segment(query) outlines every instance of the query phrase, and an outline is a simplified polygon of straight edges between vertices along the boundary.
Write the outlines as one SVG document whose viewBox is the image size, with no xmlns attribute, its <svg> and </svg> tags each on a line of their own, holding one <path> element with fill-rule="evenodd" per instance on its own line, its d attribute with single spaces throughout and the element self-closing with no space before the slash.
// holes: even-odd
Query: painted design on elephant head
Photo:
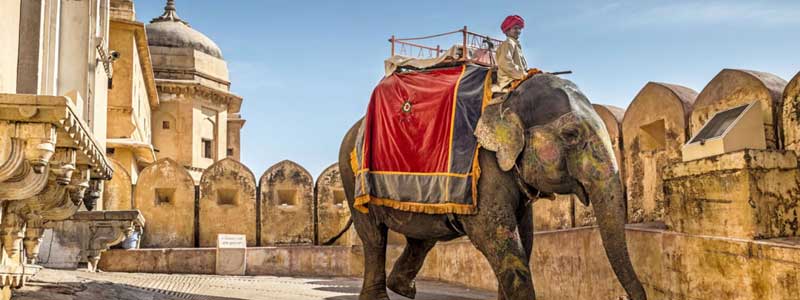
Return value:
<svg viewBox="0 0 800 300">
<path fill-rule="evenodd" d="M 501 104 L 491 105 L 486 107 L 481 117 L 475 130 L 475 134 L 481 147 L 496 153 L 500 167 L 504 171 L 509 171 L 514 167 L 517 158 L 522 151 L 524 146 L 524 135 L 522 122 L 517 114 L 508 109 L 504 110 Z"/>
<path fill-rule="evenodd" d="M 598 224 L 608 258 L 620 282 L 634 300 L 647 298 L 631 264 L 625 240 L 625 200 L 617 164 L 610 137 L 602 120 L 592 107 L 588 100 L 573 83 L 551 75 L 537 75 L 526 81 L 504 102 L 487 106 L 476 127 L 475 135 L 483 148 L 495 152 L 499 168 L 506 172 L 516 168 L 515 176 L 519 176 L 523 182 L 544 193 L 574 194 L 586 205 L 592 204 L 597 216 Z"/>
</svg>

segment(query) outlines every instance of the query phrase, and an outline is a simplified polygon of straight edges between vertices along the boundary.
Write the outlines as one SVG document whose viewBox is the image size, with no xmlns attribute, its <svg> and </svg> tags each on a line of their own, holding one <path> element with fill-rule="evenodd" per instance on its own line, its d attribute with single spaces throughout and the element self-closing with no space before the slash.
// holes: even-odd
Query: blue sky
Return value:
<svg viewBox="0 0 800 300">
<path fill-rule="evenodd" d="M 454 30 L 466 25 L 473 31 L 503 37 L 498 25 L 507 14 L 520 14 L 527 23 L 521 39 L 529 65 L 548 71 L 573 70 L 567 78 L 577 83 L 592 102 L 625 107 L 649 80 L 683 85 L 699 91 L 723 68 L 739 68 L 770 72 L 788 80 L 800 70 L 800 41 L 797 37 L 800 24 L 800 1 L 508 1 L 350 1 L 177 0 L 178 14 L 194 27 L 216 41 L 229 65 L 233 91 L 244 97 L 242 113 L 247 122 L 242 133 L 242 160 L 258 176 L 271 165 L 285 159 L 291 159 L 306 167 L 314 177 L 336 160 L 341 137 L 364 112 L 372 89 L 383 75 L 383 62 L 390 50 L 387 40 L 392 34 L 402 37 L 418 36 Z M 164 0 L 136 0 L 137 19 L 146 22 L 163 12 Z"/>
</svg>

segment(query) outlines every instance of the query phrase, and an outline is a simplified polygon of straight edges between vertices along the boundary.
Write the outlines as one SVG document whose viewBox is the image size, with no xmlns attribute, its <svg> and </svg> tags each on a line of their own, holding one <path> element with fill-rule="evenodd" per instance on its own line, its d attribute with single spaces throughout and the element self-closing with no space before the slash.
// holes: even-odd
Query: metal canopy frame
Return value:
<svg viewBox="0 0 800 300">
<path fill-rule="evenodd" d="M 447 36 L 461 35 L 461 43 L 462 55 L 457 61 L 467 63 L 472 63 L 485 66 L 493 67 L 497 65 L 494 59 L 496 48 L 502 41 L 498 39 L 485 35 L 469 31 L 466 25 L 461 29 L 433 35 L 419 37 L 405 38 L 398 38 L 393 35 L 388 41 L 391 43 L 391 56 L 399 55 L 403 55 L 421 58 L 436 58 L 446 51 L 438 44 L 434 46 L 422 44 L 422 41 Z M 469 57 L 469 53 L 468 49 L 485 50 L 490 52 L 489 61 L 480 60 Z"/>
</svg>

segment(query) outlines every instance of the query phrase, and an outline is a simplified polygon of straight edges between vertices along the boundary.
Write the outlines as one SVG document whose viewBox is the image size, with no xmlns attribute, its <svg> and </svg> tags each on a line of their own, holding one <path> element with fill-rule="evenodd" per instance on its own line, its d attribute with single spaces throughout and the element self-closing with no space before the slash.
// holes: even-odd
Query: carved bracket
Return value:
<svg viewBox="0 0 800 300">
<path fill-rule="evenodd" d="M 89 263 L 89 270 L 95 272 L 102 253 L 111 247 L 120 243 L 129 237 L 136 231 L 141 232 L 144 224 L 144 220 L 141 214 L 137 211 L 124 211 L 127 212 L 134 212 L 137 214 L 132 219 L 122 220 L 117 220 L 95 221 L 90 226 L 91 238 L 89 242 L 89 249 L 85 250 L 86 257 Z"/>
</svg>

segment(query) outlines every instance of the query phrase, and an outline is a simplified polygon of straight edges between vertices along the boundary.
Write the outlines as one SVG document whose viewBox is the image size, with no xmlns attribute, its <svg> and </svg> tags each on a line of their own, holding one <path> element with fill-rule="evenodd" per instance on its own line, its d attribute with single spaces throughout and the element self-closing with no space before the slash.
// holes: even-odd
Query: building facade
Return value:
<svg viewBox="0 0 800 300">
<path fill-rule="evenodd" d="M 84 203 L 91 208 L 100 196 L 103 181 L 112 178 L 113 170 L 105 154 L 107 129 L 108 89 L 113 80 L 113 59 L 109 47 L 109 0 L 64 1 L 60 0 L 9 0 L 0 2 L 0 42 L 3 46 L 0 52 L 0 152 L 0 204 L 2 215 L 0 222 L 0 238 L 4 252 L 0 250 L 0 274 L 2 278 L 3 298 L 10 298 L 10 289 L 22 286 L 27 278 L 36 272 L 36 261 L 43 231 L 54 222 L 69 218 Z"/>
<path fill-rule="evenodd" d="M 74 231 L 59 221 L 69 219 L 81 210 L 128 210 L 136 208 L 134 192 L 141 171 L 163 157 L 175 160 L 192 175 L 196 185 L 203 170 L 217 161 L 227 158 L 239 159 L 239 132 L 244 123 L 239 113 L 242 98 L 231 93 L 227 66 L 217 45 L 177 16 L 174 1 L 167 1 L 164 14 L 147 25 L 136 20 L 133 0 L 9 0 L 0 2 L 0 59 L 0 205 L 3 214 L 0 220 L 0 273 L 4 298 L 10 298 L 10 289 L 22 286 L 27 278 L 36 273 L 42 238 L 48 228 L 57 228 L 52 235 Z M 92 243 L 105 244 L 120 242 L 120 236 L 105 239 L 92 235 Z M 46 257 L 56 257 L 64 248 L 50 245 Z M 88 215 L 96 229 L 107 217 Z M 130 230 L 113 229 L 114 235 L 129 234 Z M 140 226 L 143 222 L 137 213 L 130 215 Z"/>
<path fill-rule="evenodd" d="M 201 173 L 215 162 L 230 157 L 238 160 L 240 155 L 239 132 L 245 123 L 239 114 L 242 98 L 230 92 L 230 85 L 228 69 L 219 47 L 208 37 L 191 27 L 188 22 L 178 16 L 174 1 L 168 1 L 163 14 L 153 19 L 146 27 L 159 97 L 161 102 L 158 109 L 154 110 L 152 122 L 153 142 L 158 158 L 172 158 L 188 169 L 196 183 L 199 181 Z"/>
</svg>

